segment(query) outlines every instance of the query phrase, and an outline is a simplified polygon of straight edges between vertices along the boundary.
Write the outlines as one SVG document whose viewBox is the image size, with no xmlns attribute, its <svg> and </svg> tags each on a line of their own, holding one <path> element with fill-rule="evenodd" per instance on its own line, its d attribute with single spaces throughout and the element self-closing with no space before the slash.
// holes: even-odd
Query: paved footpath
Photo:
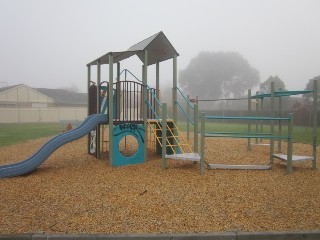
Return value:
<svg viewBox="0 0 320 240">
<path fill-rule="evenodd" d="M 149 239 L 164 240 L 222 240 L 298 240 L 302 239 L 315 240 L 320 240 L 320 231 L 290 232 L 243 232 L 232 231 L 228 232 L 213 233 L 191 234 L 56 234 L 34 233 L 11 235 L 0 235 L 0 240 L 62 240 L 66 239 L 95 240 L 115 240 L 124 239 L 145 240 Z"/>
</svg>

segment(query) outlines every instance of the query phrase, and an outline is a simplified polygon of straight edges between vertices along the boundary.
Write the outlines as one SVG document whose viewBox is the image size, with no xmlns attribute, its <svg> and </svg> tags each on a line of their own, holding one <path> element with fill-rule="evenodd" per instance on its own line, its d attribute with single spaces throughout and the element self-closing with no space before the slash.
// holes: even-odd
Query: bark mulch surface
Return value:
<svg viewBox="0 0 320 240">
<path fill-rule="evenodd" d="M 11 178 L 0 179 L 0 234 L 39 232 L 63 234 L 81 233 L 190 233 L 232 231 L 295 231 L 320 229 L 320 170 L 312 170 L 312 162 L 294 163 L 293 174 L 286 174 L 286 164 L 276 159 L 272 170 L 207 170 L 202 177 L 199 173 L 199 164 L 169 159 L 167 170 L 162 170 L 160 158 L 149 149 L 147 163 L 132 166 L 110 167 L 106 159 L 98 160 L 87 154 L 87 142 L 85 137 L 62 147 L 55 152 L 36 170 L 28 175 Z M 207 139 L 206 144 L 206 162 L 211 163 L 238 164 L 269 164 L 269 147 L 255 146 L 248 153 L 245 140 L 229 139 Z M 38 150 L 49 138 L 44 138 L 24 143 L 0 148 L 0 164 L 18 162 L 30 156 Z M 294 144 L 294 155 L 311 155 L 311 145 Z M 287 151 L 284 143 L 283 150 Z"/>
</svg>

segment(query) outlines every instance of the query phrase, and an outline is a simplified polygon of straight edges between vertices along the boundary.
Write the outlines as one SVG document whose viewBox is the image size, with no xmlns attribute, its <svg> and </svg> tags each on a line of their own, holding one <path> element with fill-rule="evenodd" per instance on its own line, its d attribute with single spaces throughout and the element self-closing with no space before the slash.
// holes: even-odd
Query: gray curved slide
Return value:
<svg viewBox="0 0 320 240">
<path fill-rule="evenodd" d="M 97 125 L 102 123 L 106 123 L 107 119 L 107 114 L 93 114 L 88 117 L 80 126 L 70 131 L 61 134 L 54 137 L 42 146 L 34 155 L 23 161 L 17 163 L 5 165 L 0 166 L 0 178 L 11 177 L 22 175 L 30 172 L 34 170 L 39 166 L 56 150 L 63 145 L 76 140 L 84 136 L 94 129 Z"/>
</svg>

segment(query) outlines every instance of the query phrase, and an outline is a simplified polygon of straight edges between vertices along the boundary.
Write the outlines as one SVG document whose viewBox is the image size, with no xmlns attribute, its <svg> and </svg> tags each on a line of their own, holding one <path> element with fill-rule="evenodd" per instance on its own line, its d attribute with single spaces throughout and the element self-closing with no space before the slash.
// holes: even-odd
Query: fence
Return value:
<svg viewBox="0 0 320 240">
<path fill-rule="evenodd" d="M 0 108 L 0 123 L 14 123 L 47 122 L 73 121 L 83 121 L 87 116 L 87 108 L 83 107 L 61 107 L 57 108 Z"/>
</svg>

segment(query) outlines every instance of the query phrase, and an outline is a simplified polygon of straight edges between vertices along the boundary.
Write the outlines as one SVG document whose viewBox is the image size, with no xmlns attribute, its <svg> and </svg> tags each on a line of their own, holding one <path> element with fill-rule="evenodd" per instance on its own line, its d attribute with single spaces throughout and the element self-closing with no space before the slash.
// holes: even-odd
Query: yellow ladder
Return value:
<svg viewBox="0 0 320 240">
<path fill-rule="evenodd" d="M 167 148 L 168 146 L 171 150 L 173 154 L 182 153 L 189 153 L 193 152 L 189 144 L 183 135 L 178 128 L 176 124 L 173 120 L 168 119 L 167 122 L 167 130 L 168 132 L 166 140 Z M 162 148 L 162 124 L 159 120 L 155 119 L 148 119 L 148 125 L 156 140 Z M 179 151 L 181 152 L 177 152 L 177 149 L 181 150 Z"/>
</svg>

